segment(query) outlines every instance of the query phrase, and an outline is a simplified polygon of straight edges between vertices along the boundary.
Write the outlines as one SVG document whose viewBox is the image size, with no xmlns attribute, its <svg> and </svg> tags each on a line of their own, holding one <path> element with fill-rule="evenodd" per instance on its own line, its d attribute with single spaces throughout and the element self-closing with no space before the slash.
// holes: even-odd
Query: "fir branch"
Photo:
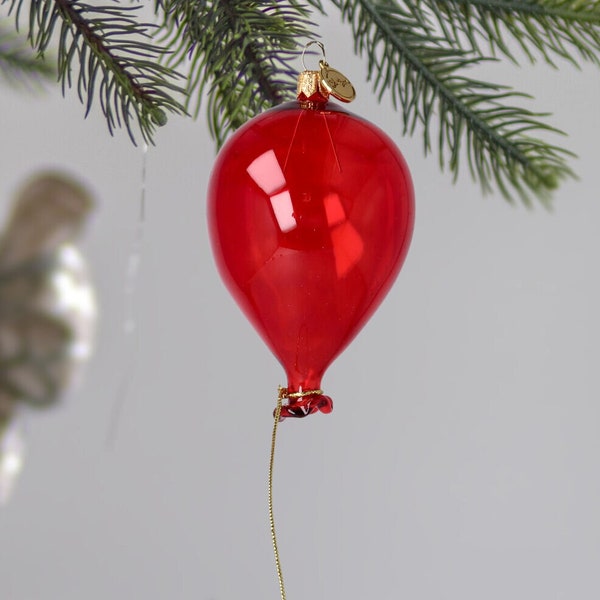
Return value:
<svg viewBox="0 0 600 600">
<path fill-rule="evenodd" d="M 416 0 L 416 4 L 406 0 L 415 9 L 420 3 L 429 8 L 447 37 L 456 45 L 462 45 L 464 38 L 480 56 L 486 54 L 488 47 L 493 55 L 502 54 L 517 63 L 517 58 L 507 38 L 512 38 L 530 62 L 535 62 L 537 54 L 551 65 L 556 66 L 552 56 L 557 56 L 579 67 L 579 58 L 600 65 L 600 2 L 596 0 Z"/>
<path fill-rule="evenodd" d="M 43 58 L 35 55 L 25 40 L 13 31 L 6 28 L 4 23 L 0 23 L 0 74 L 5 82 L 11 85 L 29 87 L 32 83 L 37 85 L 53 76 L 55 71 Z"/>
<path fill-rule="evenodd" d="M 316 37 L 311 31 L 310 13 L 302 4 L 293 1 L 281 2 L 229 1 L 162 0 L 157 3 L 164 14 L 164 25 L 167 41 L 177 45 L 174 53 L 167 58 L 171 66 L 178 66 L 189 60 L 189 71 L 186 108 L 191 108 L 197 115 L 204 94 L 208 95 L 207 112 L 210 132 L 219 147 L 230 132 L 236 129 L 253 116 L 264 110 L 294 97 L 297 73 L 296 61 L 302 50 L 301 38 Z"/>
<path fill-rule="evenodd" d="M 435 134 L 441 163 L 457 175 L 464 161 L 486 191 L 495 185 L 511 200 L 516 194 L 529 203 L 532 192 L 544 200 L 561 179 L 573 175 L 565 161 L 571 154 L 538 138 L 559 132 L 545 123 L 542 115 L 513 105 L 528 97 L 500 85 L 465 76 L 465 70 L 501 54 L 517 62 L 514 41 L 531 62 L 541 57 L 551 64 L 559 57 L 577 66 L 582 59 L 600 64 L 600 0 L 331 0 L 354 31 L 356 52 L 366 56 L 374 89 L 379 96 L 389 94 L 401 115 L 405 134 L 422 128 L 426 152 L 431 150 Z M 168 112 L 198 111 L 204 101 L 211 132 L 219 146 L 229 133 L 260 111 L 294 97 L 298 59 L 305 38 L 314 38 L 310 9 L 326 13 L 321 0 L 254 1 L 246 0 L 155 0 L 155 12 L 162 20 L 159 38 L 155 26 L 139 22 L 139 5 L 121 5 L 115 0 L 96 6 L 73 0 L 0 0 L 28 26 L 28 39 L 41 58 L 55 39 L 58 43 L 58 74 L 63 88 L 75 86 L 88 114 L 96 98 L 107 118 L 109 131 L 124 125 L 133 139 L 132 124 L 136 119 L 144 139 L 150 141 L 157 125 L 164 123 Z M 185 91 L 176 86 L 178 68 L 189 72 Z M 182 91 L 187 95 L 185 108 L 174 98 Z M 0 70 L 3 57 L 0 43 Z"/>
<path fill-rule="evenodd" d="M 525 203 L 530 204 L 532 193 L 543 201 L 549 200 L 549 192 L 556 188 L 560 180 L 573 174 L 565 162 L 570 153 L 530 135 L 550 132 L 561 133 L 540 120 L 543 115 L 507 104 L 527 95 L 517 93 L 504 86 L 475 80 L 462 75 L 463 70 L 482 60 L 464 50 L 452 48 L 444 36 L 436 34 L 428 19 L 414 15 L 410 8 L 404 8 L 395 2 L 362 0 L 352 1 L 332 0 L 340 9 L 345 20 L 351 23 L 355 38 L 356 52 L 366 55 L 375 90 L 380 96 L 389 90 L 395 107 L 402 112 L 405 133 L 413 133 L 418 123 L 422 127 L 426 152 L 431 149 L 431 121 L 437 112 L 437 129 L 440 163 L 443 168 L 446 162 L 456 178 L 464 153 L 473 177 L 480 182 L 484 191 L 489 191 L 494 183 L 507 199 L 513 199 L 516 193 Z"/>
<path fill-rule="evenodd" d="M 76 86 L 78 95 L 88 114 L 97 95 L 111 135 L 117 127 L 124 126 L 135 144 L 133 126 L 134 118 L 145 141 L 151 141 L 156 128 L 167 121 L 166 112 L 183 112 L 183 107 L 172 96 L 181 91 L 174 83 L 175 75 L 172 70 L 160 64 L 157 59 L 165 52 L 150 41 L 153 25 L 137 22 L 136 17 L 141 6 L 119 6 L 118 2 L 109 5 L 95 6 L 74 0 L 31 0 L 28 18 L 29 29 L 28 36 L 32 46 L 43 56 L 54 37 L 58 37 L 58 72 L 63 90 Z M 10 7 L 19 23 L 23 0 L 11 0 Z M 74 66 L 78 73 L 75 80 L 72 73 Z"/>
</svg>

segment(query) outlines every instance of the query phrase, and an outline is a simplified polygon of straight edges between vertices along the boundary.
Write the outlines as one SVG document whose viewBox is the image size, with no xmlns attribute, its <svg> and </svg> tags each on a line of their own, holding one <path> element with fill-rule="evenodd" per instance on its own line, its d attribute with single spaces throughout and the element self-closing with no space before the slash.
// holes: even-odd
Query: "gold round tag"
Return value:
<svg viewBox="0 0 600 600">
<path fill-rule="evenodd" d="M 353 86 L 346 76 L 345 76 L 340 72 L 330 67 L 328 63 L 321 59 L 320 64 L 320 74 L 323 87 L 333 96 L 340 101 L 349 103 L 354 100 L 356 96 L 356 92 Z"/>
</svg>

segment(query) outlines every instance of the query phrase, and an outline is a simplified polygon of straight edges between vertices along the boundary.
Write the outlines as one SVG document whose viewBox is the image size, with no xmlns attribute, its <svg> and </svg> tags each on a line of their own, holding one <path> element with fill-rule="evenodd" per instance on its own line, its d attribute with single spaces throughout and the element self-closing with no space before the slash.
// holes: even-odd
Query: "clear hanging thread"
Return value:
<svg viewBox="0 0 600 600">
<path fill-rule="evenodd" d="M 143 254 L 143 245 L 146 221 L 146 193 L 148 145 L 144 144 L 142 148 L 141 183 L 139 199 L 139 208 L 135 231 L 132 240 L 127 262 L 126 278 L 123 295 L 124 299 L 124 308 L 123 331 L 127 353 L 123 371 L 118 386 L 110 417 L 106 440 L 107 448 L 112 449 L 117 441 L 120 421 L 129 393 L 135 372 L 139 353 L 139 336 L 137 320 L 136 294 Z"/>
</svg>

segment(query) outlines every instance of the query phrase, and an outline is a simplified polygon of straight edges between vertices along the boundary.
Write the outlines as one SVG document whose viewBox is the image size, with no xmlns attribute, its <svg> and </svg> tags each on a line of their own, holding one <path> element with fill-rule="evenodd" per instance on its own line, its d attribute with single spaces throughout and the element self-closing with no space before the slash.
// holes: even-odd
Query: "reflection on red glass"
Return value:
<svg viewBox="0 0 600 600">
<path fill-rule="evenodd" d="M 236 301 L 286 370 L 288 391 L 319 390 L 325 369 L 356 335 L 386 295 L 398 273 L 408 250 L 414 221 L 413 188 L 404 158 L 386 134 L 371 124 L 330 104 L 307 109 L 294 102 L 263 113 L 238 131 L 220 152 L 211 177 L 208 204 L 209 226 L 217 266 Z M 322 395 L 296 412 L 328 411 L 331 407 Z M 289 399 L 299 407 L 308 401 Z"/>
<path fill-rule="evenodd" d="M 273 193 L 284 187 L 286 182 L 284 175 L 279 166 L 276 155 L 273 150 L 269 150 L 255 159 L 248 167 L 247 171 L 250 176 L 266 194 L 270 196 L 270 200 L 274 215 L 282 232 L 289 231 L 297 226 L 293 213 L 293 207 L 290 194 L 287 189 L 275 194 Z"/>
<path fill-rule="evenodd" d="M 326 195 L 323 200 L 327 221 L 330 227 L 337 225 L 346 220 L 346 216 L 338 194 L 333 192 Z"/>
<path fill-rule="evenodd" d="M 247 167 L 247 171 L 250 176 L 268 196 L 285 186 L 285 177 L 279 166 L 277 158 L 273 150 L 271 149 L 255 158 Z"/>
<path fill-rule="evenodd" d="M 364 245 L 361 237 L 351 223 L 345 222 L 333 229 L 331 233 L 332 239 L 332 249 L 334 254 L 335 260 L 336 273 L 339 279 L 343 278 L 359 261 L 363 253 Z"/>
<path fill-rule="evenodd" d="M 294 211 L 290 193 L 290 192 L 286 190 L 270 198 L 275 217 L 281 231 L 286 232 L 295 228 L 297 224 L 293 214 Z"/>
<path fill-rule="evenodd" d="M 337 193 L 329 193 L 323 200 L 327 221 L 331 228 L 332 248 L 335 258 L 336 271 L 338 278 L 342 278 L 358 261 L 363 253 L 364 245 L 361 237 L 351 223 L 348 222 L 341 202 Z"/>
</svg>

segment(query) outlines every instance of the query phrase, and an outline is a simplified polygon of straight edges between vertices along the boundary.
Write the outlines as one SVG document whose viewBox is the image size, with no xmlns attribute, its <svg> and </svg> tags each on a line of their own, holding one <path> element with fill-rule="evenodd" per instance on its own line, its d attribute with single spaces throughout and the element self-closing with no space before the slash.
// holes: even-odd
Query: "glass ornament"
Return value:
<svg viewBox="0 0 600 600">
<path fill-rule="evenodd" d="M 414 225 L 414 192 L 409 170 L 403 157 L 391 138 L 375 125 L 329 102 L 322 88 L 305 90 L 299 83 L 298 101 L 280 105 L 252 119 L 236 132 L 219 153 L 211 175 L 208 194 L 208 221 L 215 262 L 230 293 L 287 373 L 287 387 L 283 392 L 290 402 L 282 408 L 281 417 L 302 416 L 318 411 L 331 412 L 332 400 L 320 390 L 322 377 L 330 364 L 354 338 L 384 299 L 400 270 L 408 250 Z"/>
<path fill-rule="evenodd" d="M 22 467 L 25 451 L 25 438 L 22 424 L 26 406 L 45 407 L 55 404 L 81 375 L 81 369 L 92 353 L 97 315 L 95 294 L 87 263 L 75 243 L 92 207 L 92 202 L 85 190 L 70 178 L 57 173 L 43 173 L 32 179 L 20 190 L 4 229 L 0 234 L 0 376 L 0 504 L 7 502 Z"/>
</svg>

